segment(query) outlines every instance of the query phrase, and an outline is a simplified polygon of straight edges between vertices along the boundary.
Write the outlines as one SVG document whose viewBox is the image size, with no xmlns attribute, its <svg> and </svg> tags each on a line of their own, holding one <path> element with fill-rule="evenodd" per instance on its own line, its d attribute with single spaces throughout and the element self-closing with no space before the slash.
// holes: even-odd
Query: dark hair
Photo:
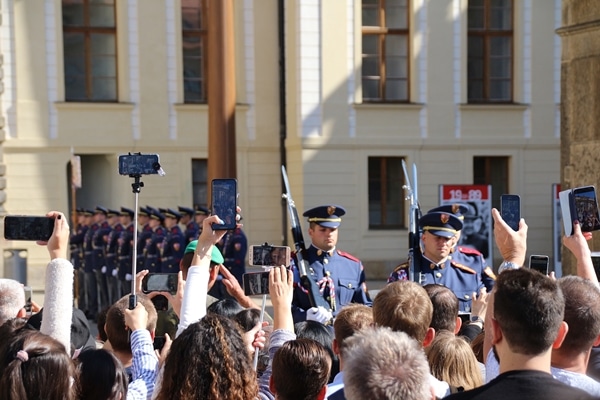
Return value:
<svg viewBox="0 0 600 400">
<path fill-rule="evenodd" d="M 71 387 L 74 370 L 72 362 L 62 343 L 53 338 L 26 326 L 16 330 L 8 342 L 4 343 L 0 351 L 0 400 L 24 399 L 69 400 L 74 399 L 74 392 Z"/>
<path fill-rule="evenodd" d="M 565 302 L 562 292 L 557 283 L 548 277 L 528 268 L 521 268 L 505 271 L 499 275 L 495 285 L 494 306 L 493 314 L 501 329 L 504 336 L 513 352 L 526 355 L 538 355 L 550 348 L 555 339 L 564 315 Z"/>
<path fill-rule="evenodd" d="M 108 338 L 106 333 L 105 326 L 108 312 L 110 308 L 110 306 L 103 309 L 98 313 L 97 317 L 97 321 L 98 337 L 102 342 L 106 342 Z"/>
<path fill-rule="evenodd" d="M 275 353 L 272 364 L 272 379 L 277 398 L 281 400 L 311 400 L 316 398 L 328 381 L 330 370 L 331 361 L 326 349 L 319 343 L 313 340 L 303 338 L 285 342 Z"/>
<path fill-rule="evenodd" d="M 443 330 L 447 330 L 453 333 L 456 327 L 456 320 L 459 310 L 459 301 L 455 294 L 447 287 L 439 284 L 427 284 L 424 287 L 433 305 L 433 312 L 430 327 L 434 328 L 436 332 Z"/>
<path fill-rule="evenodd" d="M 339 362 L 333 351 L 333 343 L 334 335 L 332 330 L 319 322 L 310 320 L 295 323 L 295 332 L 298 339 L 302 339 L 302 338 L 314 340 L 323 346 L 327 351 L 331 359 L 331 367 L 330 376 L 332 380 L 339 371 Z"/>
<path fill-rule="evenodd" d="M 156 398 L 160 400 L 173 399 L 183 400 L 200 399 L 213 400 L 226 398 L 230 400 L 254 400 L 258 394 L 258 385 L 256 375 L 253 370 L 251 360 L 238 325 L 230 319 L 216 314 L 207 314 L 203 319 L 187 327 L 173 342 L 165 363 L 162 384 Z"/>
<path fill-rule="evenodd" d="M 97 349 L 83 351 L 77 358 L 76 371 L 77 371 L 76 388 L 77 398 L 83 400 L 118 400 L 126 397 L 128 382 L 128 376 L 123 366 L 113 353 L 103 349 Z"/>
<path fill-rule="evenodd" d="M 224 316 L 228 318 L 233 318 L 236 314 L 244 309 L 235 299 L 229 298 L 223 298 L 211 304 L 207 307 L 207 313 L 211 313 L 220 315 Z"/>
<path fill-rule="evenodd" d="M 247 309 L 243 309 L 236 314 L 232 319 L 237 322 L 245 333 L 253 329 L 260 321 L 260 317 L 261 311 L 255 308 L 249 308 Z"/>
<path fill-rule="evenodd" d="M 131 348 L 129 333 L 125 324 L 125 310 L 129 305 L 129 295 L 123 297 L 111 306 L 106 316 L 105 331 L 111 346 L 113 350 L 130 354 Z M 153 303 L 147 296 L 138 294 L 137 299 L 145 308 L 148 313 L 148 318 L 147 329 L 154 332 L 157 322 L 157 313 Z"/>
</svg>

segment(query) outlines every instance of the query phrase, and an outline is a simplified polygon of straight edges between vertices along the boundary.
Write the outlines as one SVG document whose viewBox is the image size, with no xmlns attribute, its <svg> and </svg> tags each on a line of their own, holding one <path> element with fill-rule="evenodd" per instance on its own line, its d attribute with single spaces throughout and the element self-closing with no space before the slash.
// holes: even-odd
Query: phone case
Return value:
<svg viewBox="0 0 600 400">
<path fill-rule="evenodd" d="M 211 183 L 211 201 L 212 213 L 218 215 L 224 222 L 224 224 L 212 224 L 212 228 L 215 230 L 231 230 L 236 228 L 237 224 L 236 216 L 237 216 L 237 179 L 213 179 Z"/>
<path fill-rule="evenodd" d="M 521 217 L 520 202 L 520 197 L 517 195 L 509 194 L 501 195 L 501 214 L 502 218 L 513 230 L 517 231 L 519 228 L 519 222 Z"/>
<path fill-rule="evenodd" d="M 594 186 L 585 186 L 572 189 L 573 204 L 572 213 L 572 220 L 578 219 L 582 232 L 591 232 L 596 230 L 600 230 L 600 216 L 598 206 L 596 191 Z"/>
<path fill-rule="evenodd" d="M 570 189 L 559 192 L 559 199 L 561 210 L 563 224 L 564 228 L 565 236 L 571 236 L 573 233 L 573 220 L 572 216 L 573 204 L 572 191 L 573 190 Z"/>
</svg>

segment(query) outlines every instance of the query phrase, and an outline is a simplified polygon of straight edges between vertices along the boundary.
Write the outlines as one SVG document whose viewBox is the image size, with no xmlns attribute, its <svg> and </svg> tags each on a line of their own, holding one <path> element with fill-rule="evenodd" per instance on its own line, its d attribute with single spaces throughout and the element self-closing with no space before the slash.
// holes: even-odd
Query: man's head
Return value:
<svg viewBox="0 0 600 400">
<path fill-rule="evenodd" d="M 149 221 L 148 221 L 151 228 L 153 229 L 159 226 L 161 226 L 165 218 L 163 214 L 158 210 L 153 208 L 150 212 L 149 217 L 150 217 Z"/>
<path fill-rule="evenodd" d="M 459 307 L 459 301 L 455 294 L 447 287 L 439 284 L 429 284 L 424 286 L 425 289 L 433 305 L 433 316 L 430 326 L 435 329 L 436 333 L 442 330 L 447 330 L 456 334 L 462 324 L 458 315 Z"/>
<path fill-rule="evenodd" d="M 138 213 L 138 224 L 142 226 L 146 225 L 149 221 L 150 215 L 150 210 L 146 207 L 140 207 Z"/>
<path fill-rule="evenodd" d="M 468 205 L 460 203 L 454 203 L 452 204 L 448 204 L 433 208 L 428 211 L 427 214 L 434 212 L 444 212 L 449 214 L 453 214 L 455 216 L 464 223 L 466 213 L 467 215 L 470 211 L 470 207 Z M 460 238 L 461 231 L 459 230 L 456 235 L 456 244 Z"/>
<path fill-rule="evenodd" d="M 399 331 L 404 332 L 426 346 L 433 340 L 435 334 L 433 330 L 430 326 L 432 319 L 433 311 L 433 307 L 428 295 L 424 288 L 415 282 L 409 281 L 398 281 L 388 284 L 378 293 L 373 302 L 373 318 L 376 325 L 388 327 L 395 331 Z"/>
<path fill-rule="evenodd" d="M 308 232 L 312 242 L 317 248 L 328 251 L 335 248 L 338 240 L 338 228 L 341 222 L 341 218 L 346 212 L 343 207 L 336 205 L 323 205 L 308 210 L 303 213 L 303 216 L 308 218 L 309 226 Z"/>
<path fill-rule="evenodd" d="M 442 212 L 433 212 L 423 215 L 419 220 L 419 225 L 423 233 L 421 238 L 423 245 L 423 254 L 432 261 L 438 262 L 448 256 L 456 243 L 457 237 L 457 233 L 462 229 L 463 225 L 462 221 L 453 214 Z"/>
<path fill-rule="evenodd" d="M 499 275 L 495 285 L 493 302 L 492 331 L 492 344 L 496 347 L 501 346 L 511 353 L 515 353 L 532 356 L 536 356 L 548 351 L 557 339 L 564 315 L 565 305 L 563 294 L 557 283 L 550 278 L 527 268 L 521 268 L 512 270 L 506 270 Z"/>
<path fill-rule="evenodd" d="M 352 303 L 343 307 L 338 314 L 334 322 L 334 336 L 333 349 L 336 354 L 341 354 L 346 343 L 346 339 L 350 337 L 359 331 L 373 325 L 373 314 L 371 308 L 363 304 Z"/>
<path fill-rule="evenodd" d="M 181 216 L 180 222 L 184 225 L 186 225 L 191 221 L 193 217 L 195 212 L 192 208 L 180 206 L 178 206 L 178 210 Z"/>
<path fill-rule="evenodd" d="M 0 279 L 0 325 L 4 324 L 7 321 L 14 318 L 24 318 L 26 315 L 25 304 L 26 300 L 23 285 L 18 281 L 10 279 Z"/>
<path fill-rule="evenodd" d="M 194 219 L 197 224 L 201 227 L 202 227 L 203 222 L 210 214 L 210 212 L 208 208 L 201 206 L 197 206 L 195 210 Z"/>
<path fill-rule="evenodd" d="M 325 348 L 316 341 L 309 339 L 297 339 L 284 343 L 275 354 L 272 363 L 272 374 L 270 382 L 270 388 L 278 400 L 305 399 L 324 399 L 331 366 L 331 359 Z"/>
<path fill-rule="evenodd" d="M 107 220 L 108 224 L 112 227 L 114 227 L 119 223 L 120 215 L 120 211 L 112 209 L 109 209 L 107 215 Z"/>
<path fill-rule="evenodd" d="M 94 211 L 94 215 L 93 219 L 95 223 L 100 223 L 106 220 L 106 219 L 108 213 L 108 209 L 102 206 L 97 206 Z"/>
<path fill-rule="evenodd" d="M 123 297 L 111 306 L 106 316 L 105 331 L 112 349 L 116 352 L 130 354 L 131 352 L 131 346 L 129 338 L 129 332 L 125 324 L 125 311 L 129 305 L 129 295 Z M 147 329 L 153 338 L 157 322 L 157 313 L 153 303 L 146 295 L 137 294 L 137 301 L 143 305 L 148 313 Z"/>
<path fill-rule="evenodd" d="M 169 208 L 170 209 L 165 210 L 164 215 L 165 219 L 164 220 L 164 224 L 167 229 L 169 229 L 176 225 L 181 217 L 180 213 L 174 210 Z"/>
<path fill-rule="evenodd" d="M 121 207 L 120 214 L 120 223 L 125 227 L 129 226 L 132 222 L 134 217 L 134 211 L 131 209 L 125 207 Z"/>
<path fill-rule="evenodd" d="M 419 343 L 403 332 L 395 332 L 387 328 L 378 327 L 363 330 L 348 338 L 342 353 L 345 362 L 344 373 L 344 395 L 349 400 L 361 400 L 366 399 L 377 400 L 392 399 L 415 400 L 429 400 L 435 398 L 430 383 L 429 366 L 424 353 Z"/>
<path fill-rule="evenodd" d="M 213 285 L 217 278 L 219 270 L 220 265 L 222 265 L 224 261 L 224 258 L 222 254 L 216 246 L 212 247 L 209 279 L 208 288 L 210 289 Z M 193 260 L 197 245 L 198 240 L 194 240 L 189 243 L 186 247 L 184 254 L 180 262 L 180 270 L 182 271 L 184 280 L 187 279 L 187 275 L 188 271 L 191 266 Z"/>
</svg>

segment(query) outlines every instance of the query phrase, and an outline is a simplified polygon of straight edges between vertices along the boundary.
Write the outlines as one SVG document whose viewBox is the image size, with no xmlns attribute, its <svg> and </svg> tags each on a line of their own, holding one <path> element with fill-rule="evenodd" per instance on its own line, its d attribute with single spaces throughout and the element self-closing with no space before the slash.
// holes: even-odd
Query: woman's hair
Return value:
<svg viewBox="0 0 600 400">
<path fill-rule="evenodd" d="M 253 329 L 260 321 L 261 311 L 257 309 L 253 308 L 247 308 L 249 309 L 244 309 L 238 312 L 233 318 L 240 326 L 243 331 L 247 332 Z"/>
<path fill-rule="evenodd" d="M 114 400 L 125 399 L 128 385 L 128 376 L 123 366 L 113 353 L 103 349 L 84 350 L 78 357 L 76 367 L 77 372 L 76 387 L 77 398 L 83 400 Z"/>
<path fill-rule="evenodd" d="M 15 330 L 12 336 L 0 347 L 0 400 L 10 400 L 17 399 L 21 400 L 34 399 L 59 400 L 74 400 L 74 392 L 71 387 L 74 374 L 74 368 L 70 356 L 66 351 L 63 344 L 53 338 L 25 326 Z"/>
<path fill-rule="evenodd" d="M 307 339 L 311 339 L 321 344 L 327 351 L 331 359 L 330 383 L 339 371 L 339 361 L 333 350 L 333 343 L 334 335 L 333 331 L 318 321 L 306 320 L 295 324 L 294 328 L 298 339 L 306 338 Z"/>
<path fill-rule="evenodd" d="M 470 346 L 478 362 L 483 363 L 483 349 L 485 333 L 486 332 L 482 331 L 471 341 Z"/>
<path fill-rule="evenodd" d="M 447 331 L 441 331 L 435 338 L 431 344 L 425 350 L 428 360 L 430 366 L 431 374 L 438 379 L 447 382 L 449 385 L 468 390 L 481 386 L 483 383 L 482 373 L 474 354 L 469 344 L 462 337 L 456 336 L 452 333 Z"/>
<path fill-rule="evenodd" d="M 223 298 L 211 304 L 207 308 L 207 313 L 211 313 L 221 315 L 229 318 L 233 318 L 236 314 L 244 309 L 235 299 L 229 298 Z"/>
<path fill-rule="evenodd" d="M 258 394 L 258 387 L 256 374 L 253 369 L 251 360 L 237 323 L 222 315 L 208 313 L 203 319 L 189 326 L 173 341 L 170 351 L 165 362 L 162 384 L 155 399 L 161 400 L 174 399 L 182 400 L 197 399 L 216 400 L 226 398 L 230 400 L 254 400 Z"/>
</svg>

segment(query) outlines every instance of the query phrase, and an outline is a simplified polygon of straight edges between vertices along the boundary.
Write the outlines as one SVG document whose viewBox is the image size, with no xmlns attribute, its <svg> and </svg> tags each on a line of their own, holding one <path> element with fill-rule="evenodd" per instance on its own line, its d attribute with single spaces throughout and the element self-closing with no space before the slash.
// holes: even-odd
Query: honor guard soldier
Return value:
<svg viewBox="0 0 600 400">
<path fill-rule="evenodd" d="M 93 264 L 93 268 L 96 279 L 97 290 L 99 295 L 100 309 L 101 310 L 109 306 L 108 299 L 108 290 L 105 272 L 107 271 L 105 254 L 108 235 L 111 228 L 107 221 L 108 209 L 101 206 L 97 206 L 94 212 L 94 220 L 98 227 L 95 231 L 92 240 Z"/>
<path fill-rule="evenodd" d="M 468 266 L 454 260 L 450 255 L 456 243 L 458 233 L 462 228 L 462 221 L 453 214 L 442 212 L 432 212 L 424 215 L 419 219 L 419 227 L 423 233 L 421 237 L 422 253 L 416 263 L 419 269 L 414 273 L 418 275 L 420 285 L 433 284 L 441 284 L 451 289 L 459 300 L 459 312 L 470 312 L 472 293 L 479 293 L 484 286 L 482 279 L 483 268 L 481 264 L 477 266 Z M 405 262 L 397 267 L 389 277 L 388 282 L 399 280 L 407 280 L 409 263 Z"/>
<path fill-rule="evenodd" d="M 245 262 L 246 263 L 248 247 L 246 235 L 239 227 L 227 232 L 220 243 L 216 244 L 223 255 L 225 260 L 224 263 L 225 267 L 233 274 L 241 285 L 243 285 L 242 277 L 246 270 Z M 241 216 L 239 220 L 241 222 Z"/>
<path fill-rule="evenodd" d="M 146 245 L 144 249 L 145 260 L 144 261 L 144 269 L 145 269 L 152 273 L 158 272 L 160 268 L 160 249 L 166 233 L 162 225 L 165 217 L 158 209 L 151 209 L 149 224 L 152 229 L 152 234 L 150 238 L 146 240 Z"/>
<path fill-rule="evenodd" d="M 202 230 L 203 222 L 210 214 L 210 212 L 208 208 L 201 206 L 196 206 L 195 209 L 194 220 L 198 227 L 198 237 Z"/>
<path fill-rule="evenodd" d="M 167 209 L 164 214 L 165 218 L 164 222 L 166 233 L 162 244 L 161 261 L 161 268 L 160 272 L 165 273 L 177 273 L 179 269 L 179 264 L 183 256 L 186 244 L 185 242 L 185 238 L 178 224 L 181 214 L 172 209 Z"/>
<path fill-rule="evenodd" d="M 137 251 L 137 270 L 143 270 L 145 266 L 145 255 L 144 251 L 146 247 L 147 241 L 152 237 L 153 230 L 149 223 L 150 219 L 150 215 L 152 211 L 152 207 L 147 206 L 145 207 L 140 207 L 138 214 L 138 223 L 140 226 L 138 234 Z M 134 278 L 126 275 L 126 279 L 130 281 Z"/>
<path fill-rule="evenodd" d="M 199 228 L 194 219 L 195 214 L 195 210 L 191 208 L 187 207 L 178 206 L 178 209 L 181 216 L 180 223 L 185 227 L 184 236 L 184 241 L 186 245 L 192 241 L 198 239 L 199 233 Z"/>
<path fill-rule="evenodd" d="M 300 273 L 294 256 L 292 260 L 292 267 L 294 275 L 294 289 L 292 306 L 294 321 L 298 322 L 306 319 L 307 311 L 324 316 L 313 319 L 325 322 L 331 319 L 331 315 L 335 316 L 344 306 L 350 303 L 372 304 L 366 286 L 366 280 L 363 265 L 359 259 L 336 248 L 338 237 L 338 228 L 341 222 L 341 217 L 346 213 L 343 207 L 335 205 L 323 205 L 306 211 L 303 216 L 308 218 L 309 226 L 308 233 L 312 242 L 305 252 L 305 260 L 310 278 L 314 280 L 326 302 L 330 305 L 331 311 L 318 309 L 312 309 L 306 290 L 300 285 Z"/>
<path fill-rule="evenodd" d="M 84 312 L 87 310 L 85 287 L 84 258 L 84 254 L 83 245 L 86 231 L 90 228 L 86 223 L 85 210 L 81 208 L 76 210 L 77 218 L 77 223 L 76 230 L 71 234 L 70 241 L 71 259 L 76 275 L 76 289 L 77 307 Z"/>
<path fill-rule="evenodd" d="M 98 294 L 96 280 L 96 275 L 94 272 L 94 263 L 93 240 L 95 232 L 98 230 L 99 226 L 94 220 L 94 211 L 86 209 L 84 212 L 89 227 L 84 236 L 84 271 L 85 287 L 87 303 L 87 308 L 86 317 L 89 319 L 95 319 L 99 311 L 98 306 Z"/>
<path fill-rule="evenodd" d="M 118 241 L 118 248 L 117 252 L 118 256 L 118 277 L 121 288 L 121 294 L 124 295 L 131 292 L 131 284 L 130 286 L 132 267 L 133 245 L 133 236 L 135 231 L 133 223 L 134 215 L 134 210 L 128 209 L 130 208 L 121 207 L 120 218 L 120 223 L 124 228 L 121 232 Z M 129 275 L 130 279 L 128 281 L 126 276 Z"/>
<path fill-rule="evenodd" d="M 108 293 L 108 304 L 112 305 L 114 303 L 121 297 L 120 290 L 120 284 L 117 277 L 118 273 L 118 241 L 122 231 L 124 229 L 120 222 L 120 210 L 108 209 L 107 220 L 111 228 L 108 234 L 107 238 L 105 260 L 106 258 L 106 270 L 105 274 L 107 283 Z"/>
</svg>

